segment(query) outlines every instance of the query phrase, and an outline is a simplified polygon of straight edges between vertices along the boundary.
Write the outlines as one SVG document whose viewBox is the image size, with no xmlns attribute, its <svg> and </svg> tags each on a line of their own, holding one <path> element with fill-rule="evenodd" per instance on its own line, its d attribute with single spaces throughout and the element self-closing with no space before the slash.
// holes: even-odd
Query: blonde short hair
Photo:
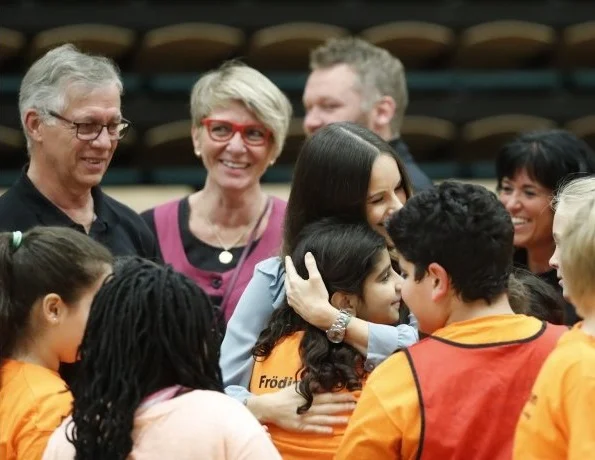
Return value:
<svg viewBox="0 0 595 460">
<path fill-rule="evenodd" d="M 353 37 L 345 37 L 330 40 L 312 51 L 310 55 L 310 70 L 330 68 L 336 65 L 345 64 L 352 68 L 359 78 L 363 100 L 362 110 L 369 111 L 377 100 L 383 96 L 390 96 L 395 100 L 397 107 L 395 115 L 391 121 L 391 129 L 394 134 L 399 134 L 408 104 L 408 92 L 404 67 L 401 61 L 386 50 L 373 45 L 359 38 Z"/>
<path fill-rule="evenodd" d="M 232 101 L 239 101 L 247 107 L 265 127 L 271 130 L 273 137 L 275 158 L 281 153 L 287 134 L 292 114 L 292 107 L 290 102 L 281 90 L 270 80 L 260 72 L 238 61 L 230 61 L 225 63 L 219 68 L 206 74 L 199 79 L 194 86 L 191 93 L 191 111 L 192 121 L 195 126 L 200 127 L 201 120 L 206 117 L 214 110 L 225 106 Z"/>
<path fill-rule="evenodd" d="M 572 302 L 576 304 L 579 308 L 583 306 L 585 298 L 595 298 L 595 198 L 591 197 L 584 202 L 570 217 L 567 230 L 560 246 L 560 261 L 564 277 L 564 283 Z"/>
<path fill-rule="evenodd" d="M 562 186 L 552 202 L 554 209 L 563 208 L 565 212 L 569 212 L 574 213 L 584 202 L 590 198 L 595 198 L 595 176 L 589 176 L 591 177 L 586 177 L 575 179 Z"/>
</svg>

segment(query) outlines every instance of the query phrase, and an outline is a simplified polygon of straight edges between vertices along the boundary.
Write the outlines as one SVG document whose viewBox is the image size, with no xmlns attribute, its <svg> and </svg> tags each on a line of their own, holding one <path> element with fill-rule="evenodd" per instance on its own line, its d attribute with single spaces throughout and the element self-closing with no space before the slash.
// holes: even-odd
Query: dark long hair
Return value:
<svg viewBox="0 0 595 460">
<path fill-rule="evenodd" d="M 361 389 L 361 381 L 365 373 L 363 366 L 363 356 L 354 348 L 344 343 L 334 344 L 329 341 L 324 332 L 304 321 L 286 302 L 272 314 L 267 326 L 262 332 L 253 350 L 254 359 L 265 360 L 280 340 L 298 331 L 305 332 L 300 344 L 300 354 L 303 366 L 298 372 L 300 381 L 298 391 L 306 400 L 305 404 L 298 409 L 298 413 L 303 413 L 311 407 L 314 393 L 336 391 L 345 388 L 350 391 Z M 302 277 L 308 277 L 303 257 L 308 251 L 313 254 L 329 294 L 339 291 L 362 296 L 364 281 L 373 269 L 381 250 L 386 248 L 386 241 L 365 222 L 343 222 L 335 218 L 327 218 L 306 226 L 298 236 L 297 246 L 292 255 L 297 271 Z"/>
<path fill-rule="evenodd" d="M 74 397 L 73 414 L 73 431 L 69 438 L 76 448 L 76 459 L 126 459 L 134 446 L 131 436 L 135 412 L 143 399 L 152 393 L 169 386 L 178 385 L 191 389 L 224 391 L 219 363 L 219 344 L 217 331 L 213 330 L 214 312 L 207 295 L 190 279 L 167 266 L 159 266 L 149 261 L 135 257 L 123 260 L 117 264 L 114 276 L 106 282 L 95 297 L 80 350 L 80 371 L 72 387 Z"/>
<path fill-rule="evenodd" d="M 111 254 L 107 249 L 84 234 L 70 228 L 54 227 L 35 227 L 14 240 L 12 232 L 0 233 L 0 363 L 11 355 L 20 342 L 26 340 L 29 333 L 29 323 L 32 307 L 37 300 L 52 292 L 59 295 L 66 304 L 75 303 L 84 289 L 94 284 L 105 271 L 105 267 L 113 262 Z"/>
<path fill-rule="evenodd" d="M 373 164 L 380 155 L 387 154 L 396 160 L 402 179 L 402 185 L 408 199 L 412 194 L 411 183 L 402 162 L 392 147 L 378 136 L 367 129 L 354 123 L 342 122 L 328 125 L 318 130 L 306 140 L 298 156 L 294 169 L 292 184 L 287 206 L 284 231 L 283 254 L 288 255 L 292 253 L 297 243 L 298 235 L 306 225 L 325 217 L 356 218 L 366 223 L 366 208 L 367 196 Z"/>
</svg>

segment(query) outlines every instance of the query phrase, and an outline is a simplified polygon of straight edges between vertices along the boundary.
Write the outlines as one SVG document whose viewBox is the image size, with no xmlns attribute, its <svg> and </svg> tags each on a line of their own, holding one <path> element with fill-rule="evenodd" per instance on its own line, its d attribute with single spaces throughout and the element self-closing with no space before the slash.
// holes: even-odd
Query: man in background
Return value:
<svg viewBox="0 0 595 460">
<path fill-rule="evenodd" d="M 317 129 L 333 122 L 348 121 L 356 122 L 366 127 L 391 144 L 404 163 L 416 191 L 425 190 L 433 186 L 431 181 L 415 162 L 407 146 L 400 137 L 400 132 L 408 102 L 408 93 L 403 65 L 399 60 L 383 49 L 357 38 L 350 37 L 330 40 L 310 53 L 310 74 L 304 91 L 303 102 L 305 108 L 304 129 L 307 136 L 313 134 Z"/>
</svg>

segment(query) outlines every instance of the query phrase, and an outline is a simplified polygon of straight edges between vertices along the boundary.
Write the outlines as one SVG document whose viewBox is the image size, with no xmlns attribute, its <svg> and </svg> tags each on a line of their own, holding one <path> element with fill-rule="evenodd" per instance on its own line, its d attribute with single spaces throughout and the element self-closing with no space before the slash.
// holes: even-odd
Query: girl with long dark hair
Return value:
<svg viewBox="0 0 595 460">
<path fill-rule="evenodd" d="M 329 218 L 308 225 L 298 234 L 296 247 L 292 254 L 298 273 L 304 277 L 307 272 L 304 262 L 305 253 L 313 253 L 330 297 L 330 303 L 339 311 L 360 319 L 380 324 L 394 325 L 398 322 L 401 303 L 400 287 L 402 279 L 393 269 L 385 239 L 363 222 L 344 222 Z M 287 387 L 295 387 L 305 402 L 296 410 L 304 414 L 312 405 L 315 394 L 326 392 L 350 392 L 357 398 L 367 375 L 364 355 L 346 343 L 332 343 L 324 332 L 302 319 L 285 301 L 272 315 L 256 344 L 253 351 L 255 362 L 249 388 L 254 395 L 273 393 Z M 285 460 L 310 459 L 332 459 L 345 430 L 338 426 L 331 436 L 308 433 L 296 433 L 270 423 L 269 428 L 273 440 Z"/>
</svg>

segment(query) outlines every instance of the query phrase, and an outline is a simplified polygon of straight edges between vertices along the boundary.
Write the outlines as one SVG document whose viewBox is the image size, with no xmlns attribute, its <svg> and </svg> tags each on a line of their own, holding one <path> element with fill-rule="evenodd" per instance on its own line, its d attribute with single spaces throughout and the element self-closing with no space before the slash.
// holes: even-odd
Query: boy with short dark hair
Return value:
<svg viewBox="0 0 595 460">
<path fill-rule="evenodd" d="M 495 460 L 511 458 L 515 425 L 542 363 L 566 328 L 547 324 L 535 318 L 514 314 L 508 302 L 507 285 L 512 268 L 513 240 L 514 231 L 510 216 L 494 194 L 479 186 L 448 182 L 414 196 L 388 222 L 388 232 L 396 247 L 404 280 L 402 298 L 418 319 L 420 331 L 430 335 L 426 339 L 389 358 L 372 373 L 362 394 L 337 454 L 336 459 L 408 459 Z"/>
</svg>

